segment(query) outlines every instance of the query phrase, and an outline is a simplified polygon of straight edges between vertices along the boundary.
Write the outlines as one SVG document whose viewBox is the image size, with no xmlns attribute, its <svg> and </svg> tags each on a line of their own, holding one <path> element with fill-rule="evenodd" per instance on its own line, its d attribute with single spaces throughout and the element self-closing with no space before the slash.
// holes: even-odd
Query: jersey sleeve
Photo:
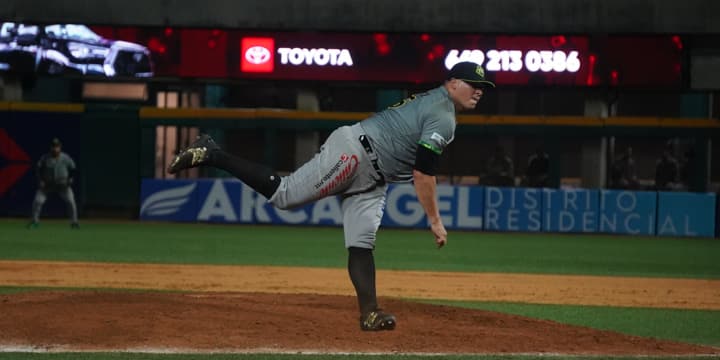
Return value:
<svg viewBox="0 0 720 360">
<path fill-rule="evenodd" d="M 76 168 L 76 166 L 74 160 L 68 155 L 66 155 L 66 161 L 68 169 L 69 170 L 75 170 Z"/>
<path fill-rule="evenodd" d="M 42 155 L 38 160 L 36 164 L 36 170 L 39 171 L 41 170 L 44 165 L 45 160 L 46 156 L 47 155 Z"/>
<path fill-rule="evenodd" d="M 43 174 L 43 169 L 44 165 L 45 155 L 42 155 L 38 161 L 37 161 L 35 169 L 35 173 L 36 177 L 38 180 L 42 180 Z"/>
<path fill-rule="evenodd" d="M 443 152 L 446 146 L 452 142 L 454 138 L 455 124 L 454 116 L 450 116 L 440 113 L 430 113 L 424 121 L 420 139 L 418 145 L 425 147 L 439 155 Z"/>
</svg>

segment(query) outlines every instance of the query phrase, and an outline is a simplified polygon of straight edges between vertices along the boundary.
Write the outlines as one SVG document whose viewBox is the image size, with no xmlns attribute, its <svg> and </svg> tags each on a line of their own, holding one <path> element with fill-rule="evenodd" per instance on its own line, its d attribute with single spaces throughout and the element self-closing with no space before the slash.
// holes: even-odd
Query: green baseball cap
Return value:
<svg viewBox="0 0 720 360">
<path fill-rule="evenodd" d="M 496 87 L 494 83 L 485 79 L 485 72 L 481 65 L 473 62 L 466 61 L 464 62 L 459 62 L 452 67 L 448 73 L 447 79 L 455 78 L 466 82 L 476 88 L 491 87 L 495 88 Z"/>
<path fill-rule="evenodd" d="M 57 138 L 53 138 L 51 142 L 51 145 L 54 146 L 60 146 L 62 145 L 61 141 Z"/>
</svg>

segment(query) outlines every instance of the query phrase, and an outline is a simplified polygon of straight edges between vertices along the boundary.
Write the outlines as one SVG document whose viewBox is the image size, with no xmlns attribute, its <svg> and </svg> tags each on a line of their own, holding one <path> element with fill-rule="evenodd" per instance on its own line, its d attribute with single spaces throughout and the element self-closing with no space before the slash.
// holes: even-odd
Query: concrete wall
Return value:
<svg viewBox="0 0 720 360">
<path fill-rule="evenodd" d="M 80 22 L 96 24 L 168 25 L 181 26 L 243 28 L 380 31 L 441 31 L 445 32 L 580 33 L 720 33 L 720 23 L 717 19 L 720 12 L 720 1 L 714 0 L 456 0 L 248 0 L 209 0 L 199 1 L 177 0 L 129 0 L 119 1 L 97 0 L 72 0 L 58 1 L 36 0 L 4 0 L 0 10 L 0 20 L 66 22 Z"/>
</svg>

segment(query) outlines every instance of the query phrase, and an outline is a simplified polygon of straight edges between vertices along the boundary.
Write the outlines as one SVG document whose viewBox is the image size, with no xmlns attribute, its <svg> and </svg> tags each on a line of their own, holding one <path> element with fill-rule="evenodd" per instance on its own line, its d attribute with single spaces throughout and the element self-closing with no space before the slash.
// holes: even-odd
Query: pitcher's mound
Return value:
<svg viewBox="0 0 720 360">
<path fill-rule="evenodd" d="M 397 353 L 530 353 L 651 355 L 720 353 L 720 349 L 638 337 L 493 312 L 423 304 L 381 298 L 382 307 L 397 316 L 398 324 L 396 330 L 373 333 L 359 331 L 356 298 L 337 296 L 237 293 L 158 293 L 67 291 L 46 291 L 0 296 L 0 346 L 25 346 L 66 350 L 127 350 L 241 352 L 295 351 Z"/>
</svg>

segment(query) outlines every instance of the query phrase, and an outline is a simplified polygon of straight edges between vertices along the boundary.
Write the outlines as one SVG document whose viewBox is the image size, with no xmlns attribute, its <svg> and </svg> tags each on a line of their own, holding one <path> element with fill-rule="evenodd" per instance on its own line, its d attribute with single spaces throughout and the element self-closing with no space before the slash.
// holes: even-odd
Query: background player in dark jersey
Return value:
<svg viewBox="0 0 720 360">
<path fill-rule="evenodd" d="M 362 330 L 393 330 L 396 324 L 395 317 L 379 308 L 376 300 L 375 267 L 373 253 L 377 233 L 384 210 L 387 182 L 413 182 L 418 198 L 424 209 L 437 246 L 442 247 L 447 243 L 447 233 L 439 213 L 436 191 L 436 174 L 440 156 L 447 145 L 453 141 L 456 124 L 456 113 L 475 108 L 486 87 L 495 87 L 493 83 L 486 80 L 481 66 L 471 62 L 460 62 L 451 69 L 444 84 L 427 92 L 415 95 L 354 125 L 341 127 L 332 132 L 317 154 L 309 161 L 288 176 L 280 177 L 271 169 L 231 155 L 221 150 L 209 136 L 204 135 L 177 155 L 167 170 L 172 173 L 195 166 L 212 166 L 229 172 L 266 197 L 270 203 L 281 209 L 293 208 L 332 195 L 341 196 L 345 245 L 349 252 L 348 271 L 356 291 L 360 310 L 360 326 Z"/>
</svg>

